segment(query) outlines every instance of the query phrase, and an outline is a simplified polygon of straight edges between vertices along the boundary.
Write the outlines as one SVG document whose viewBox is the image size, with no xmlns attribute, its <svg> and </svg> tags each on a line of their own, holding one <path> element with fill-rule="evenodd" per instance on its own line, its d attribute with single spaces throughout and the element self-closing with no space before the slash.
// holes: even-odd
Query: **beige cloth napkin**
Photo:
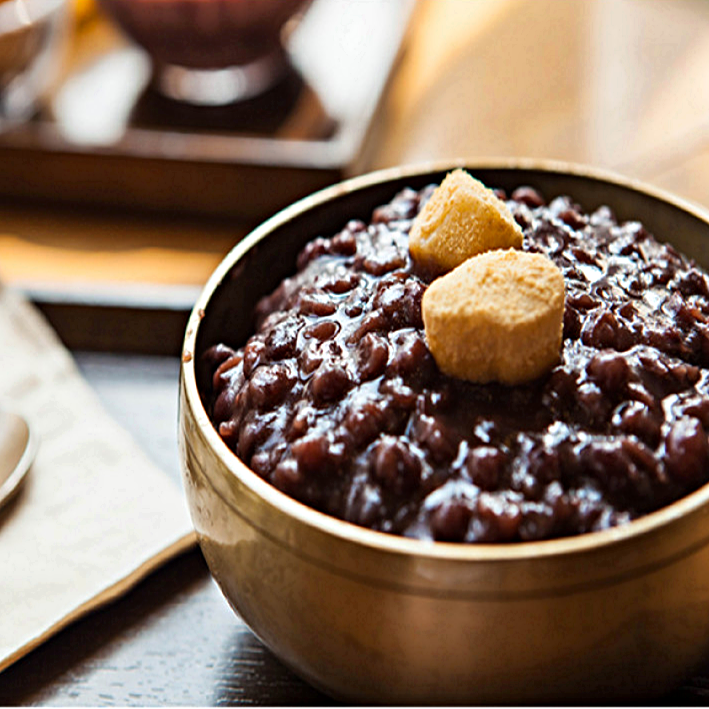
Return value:
<svg viewBox="0 0 709 709">
<path fill-rule="evenodd" d="M 7 508 L 0 509 L 0 670 L 4 669 L 67 624 L 125 592 L 156 567 L 194 543 L 193 531 L 179 486 L 150 462 L 125 430 L 110 418 L 78 371 L 73 360 L 39 312 L 14 291 L 0 287 L 0 399 L 26 415 L 40 434 L 39 453 L 19 495 Z"/>
</svg>

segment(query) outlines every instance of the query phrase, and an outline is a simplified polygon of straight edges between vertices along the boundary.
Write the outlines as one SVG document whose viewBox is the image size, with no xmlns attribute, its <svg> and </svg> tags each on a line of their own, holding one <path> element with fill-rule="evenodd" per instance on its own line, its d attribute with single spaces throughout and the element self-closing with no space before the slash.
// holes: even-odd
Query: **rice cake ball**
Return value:
<svg viewBox="0 0 709 709">
<path fill-rule="evenodd" d="M 547 372 L 558 360 L 561 346 L 565 292 L 562 273 L 552 261 L 543 255 L 509 249 L 490 251 L 469 259 L 449 273 L 435 280 L 424 293 L 422 304 L 422 312 L 428 346 L 441 371 L 449 375 L 479 383 L 497 381 L 506 384 L 517 384 L 532 380 Z"/>
<path fill-rule="evenodd" d="M 471 257 L 492 249 L 522 248 L 523 234 L 504 201 L 500 200 L 496 194 L 461 168 L 449 173 L 414 220 L 410 233 L 409 249 L 413 258 L 419 265 L 435 274 L 440 274 L 450 271 Z"/>
</svg>

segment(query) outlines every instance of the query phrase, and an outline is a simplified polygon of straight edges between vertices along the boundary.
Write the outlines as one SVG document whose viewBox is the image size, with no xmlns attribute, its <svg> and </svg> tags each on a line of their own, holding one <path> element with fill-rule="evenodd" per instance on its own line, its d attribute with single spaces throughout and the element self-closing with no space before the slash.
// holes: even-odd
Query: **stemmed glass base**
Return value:
<svg viewBox="0 0 709 709">
<path fill-rule="evenodd" d="M 262 93 L 275 84 L 284 75 L 287 68 L 287 57 L 280 48 L 248 64 L 223 68 L 207 69 L 199 69 L 170 64 L 156 64 L 153 85 L 160 93 L 169 98 L 194 105 L 209 106 L 222 106 L 251 98 Z"/>
</svg>

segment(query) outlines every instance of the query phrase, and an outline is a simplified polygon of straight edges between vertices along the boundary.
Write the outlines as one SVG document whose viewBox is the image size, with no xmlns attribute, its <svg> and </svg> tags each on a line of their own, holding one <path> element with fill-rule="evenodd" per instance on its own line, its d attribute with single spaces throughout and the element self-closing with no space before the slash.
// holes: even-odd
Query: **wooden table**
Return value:
<svg viewBox="0 0 709 709">
<path fill-rule="evenodd" d="M 380 113 L 367 163 L 356 170 L 453 156 L 524 155 L 593 163 L 648 180 L 709 206 L 709 83 L 705 79 L 709 56 L 709 7 L 698 0 L 420 0 L 410 28 L 407 49 Z M 118 421 L 130 429 L 156 462 L 177 479 L 176 392 L 180 331 L 192 294 L 248 226 L 232 220 L 64 208 L 7 202 L 0 204 L 0 278 L 45 296 L 43 306 L 76 354 L 80 367 Z M 211 579 L 197 549 L 166 565 L 122 599 L 76 623 L 0 675 L 0 705 L 129 705 L 322 704 L 330 701 L 292 675 L 259 642 L 229 608 Z M 107 340 L 91 333 L 97 319 L 117 324 L 169 322 L 168 335 L 158 344 L 135 338 Z M 702 672 L 660 703 L 705 704 L 709 698 L 709 656 Z M 79 291 L 78 305 L 69 310 L 57 293 L 74 298 Z"/>
</svg>

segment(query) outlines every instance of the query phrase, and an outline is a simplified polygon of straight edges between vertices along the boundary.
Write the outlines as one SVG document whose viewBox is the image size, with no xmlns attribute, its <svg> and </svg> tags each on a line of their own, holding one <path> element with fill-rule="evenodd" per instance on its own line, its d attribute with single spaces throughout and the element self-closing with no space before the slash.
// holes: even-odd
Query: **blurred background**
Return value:
<svg viewBox="0 0 709 709">
<path fill-rule="evenodd" d="M 636 177 L 709 207 L 709 4 L 701 0 L 319 0 L 279 4 L 280 17 L 253 24 L 270 0 L 66 0 L 0 0 L 0 28 L 3 32 L 3 10 L 12 9 L 15 25 L 0 38 L 0 88 L 6 94 L 0 119 L 0 279 L 35 293 L 177 293 L 189 300 L 229 248 L 253 226 L 293 200 L 344 177 L 379 168 L 445 158 L 528 157 L 580 162 Z M 186 72 L 185 43 L 220 27 L 223 34 L 211 46 L 246 47 L 255 54 L 211 60 Z M 248 65 L 250 74 L 224 71 L 228 63 Z M 213 4 L 223 14 L 210 16 L 205 7 Z M 12 68 L 24 51 L 24 69 Z M 43 54 L 31 70 L 29 57 Z M 18 74 L 30 88 L 18 89 Z M 203 46 L 195 56 L 208 57 Z"/>
</svg>

